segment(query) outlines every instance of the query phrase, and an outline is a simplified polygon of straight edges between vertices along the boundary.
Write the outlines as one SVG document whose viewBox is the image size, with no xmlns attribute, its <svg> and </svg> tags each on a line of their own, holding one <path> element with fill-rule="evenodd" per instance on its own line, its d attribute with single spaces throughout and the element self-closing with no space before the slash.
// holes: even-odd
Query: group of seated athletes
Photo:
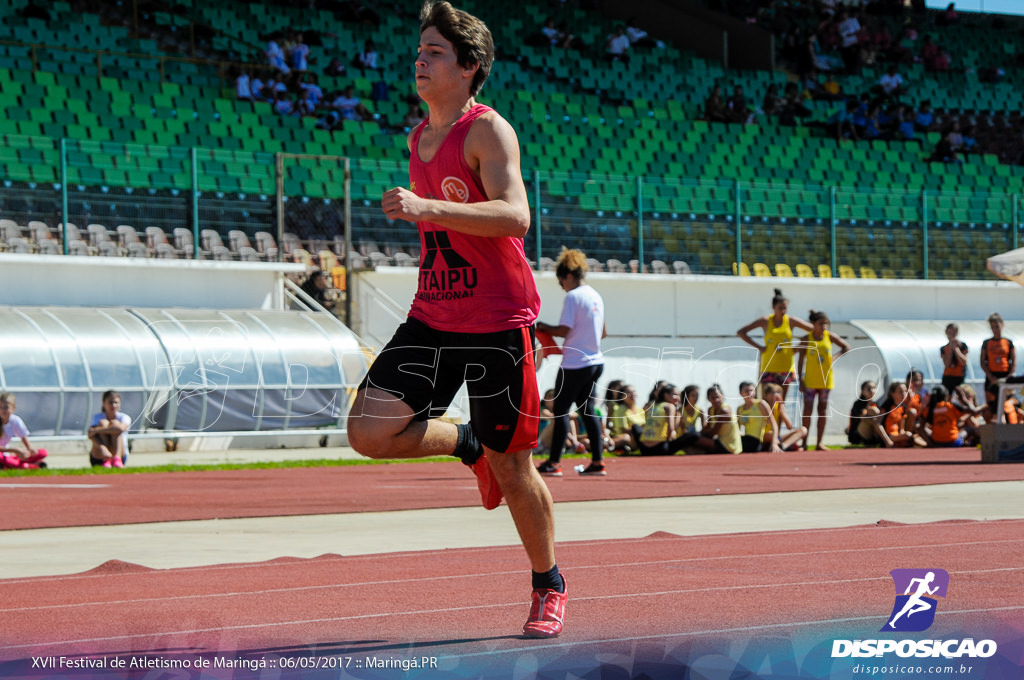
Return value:
<svg viewBox="0 0 1024 680">
<path fill-rule="evenodd" d="M 701 392 L 697 385 L 688 385 L 681 389 L 668 381 L 658 381 L 645 403 L 640 403 L 636 387 L 614 379 L 606 388 L 602 417 L 604 450 L 621 454 L 672 455 L 679 453 L 725 453 L 776 452 L 806 447 L 807 427 L 794 427 L 786 411 L 781 387 L 773 384 L 762 385 L 762 395 L 758 398 L 755 383 L 742 382 L 738 391 L 744 402 L 734 410 L 728 405 L 722 387 L 715 383 L 704 392 L 709 405 L 705 411 L 698 404 Z M 553 414 L 554 390 L 547 390 L 542 401 L 539 453 L 550 449 L 552 429 L 548 427 Z M 582 452 L 590 449 L 590 435 L 576 418 L 571 418 L 566 445 L 571 450 Z"/>
<path fill-rule="evenodd" d="M 861 384 L 861 394 L 852 407 L 847 433 L 850 444 L 870 446 L 901 447 L 955 447 L 978 444 L 980 440 L 979 427 L 985 423 L 996 421 L 1001 412 L 1007 424 L 1024 423 L 1024 411 L 1014 394 L 1000 400 L 999 380 L 1012 377 L 1016 368 L 1014 343 L 1002 335 L 1004 323 L 999 314 L 992 314 L 987 319 L 994 336 L 981 343 L 980 364 L 985 376 L 985 402 L 979 404 L 973 389 L 964 382 L 969 350 L 967 344 L 958 339 L 958 327 L 952 323 L 946 327 L 947 344 L 940 348 L 944 369 L 941 383 L 926 390 L 922 371 L 911 369 L 904 382 L 893 382 L 881 403 L 875 401 L 877 386 L 872 380 Z"/>
</svg>

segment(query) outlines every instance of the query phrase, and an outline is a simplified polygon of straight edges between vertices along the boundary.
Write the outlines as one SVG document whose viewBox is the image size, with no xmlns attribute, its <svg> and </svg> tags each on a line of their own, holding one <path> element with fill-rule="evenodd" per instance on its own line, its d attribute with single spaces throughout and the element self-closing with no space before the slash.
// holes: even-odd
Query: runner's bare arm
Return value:
<svg viewBox="0 0 1024 680">
<path fill-rule="evenodd" d="M 456 231 L 478 236 L 522 238 L 530 227 L 530 212 L 526 189 L 521 176 L 518 139 L 511 125 L 495 113 L 487 113 L 474 122 L 465 142 L 465 157 L 470 166 L 479 176 L 489 200 L 476 203 L 459 203 L 443 200 L 422 198 L 402 187 L 395 188 L 383 194 L 382 207 L 389 219 L 432 222 Z"/>
</svg>

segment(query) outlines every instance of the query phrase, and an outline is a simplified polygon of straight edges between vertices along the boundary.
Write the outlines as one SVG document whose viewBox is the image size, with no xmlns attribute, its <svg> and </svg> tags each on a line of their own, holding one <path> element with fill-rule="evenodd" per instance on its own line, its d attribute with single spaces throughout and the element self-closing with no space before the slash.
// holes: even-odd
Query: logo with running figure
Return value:
<svg viewBox="0 0 1024 680">
<path fill-rule="evenodd" d="M 933 623 L 937 607 L 937 597 L 946 597 L 949 583 L 949 573 L 941 569 L 894 569 L 890 573 L 894 582 L 896 593 L 895 602 L 887 623 L 880 631 L 920 632 L 928 629 Z"/>
</svg>

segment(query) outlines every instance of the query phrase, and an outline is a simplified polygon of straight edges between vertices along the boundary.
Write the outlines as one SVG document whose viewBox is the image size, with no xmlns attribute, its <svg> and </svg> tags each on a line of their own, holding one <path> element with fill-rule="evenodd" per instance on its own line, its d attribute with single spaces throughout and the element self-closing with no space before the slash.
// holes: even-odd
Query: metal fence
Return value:
<svg viewBox="0 0 1024 680">
<path fill-rule="evenodd" d="M 178 147 L 5 135 L 0 150 L 5 173 L 0 191 L 0 219 L 9 220 L 0 235 L 0 250 L 93 255 L 302 262 L 329 272 L 383 264 L 416 265 L 420 240 L 414 224 L 386 219 L 379 208 L 380 195 L 390 187 L 407 184 L 407 165 L 385 160 Z M 749 181 L 537 172 L 526 179 L 535 220 L 526 241 L 527 254 L 539 269 L 547 268 L 563 246 L 583 249 L 596 269 L 677 273 L 916 278 L 985 278 L 984 258 L 1018 246 L 1020 227 L 1018 194 L 910 191 L 897 188 L 805 185 L 787 181 Z"/>
</svg>

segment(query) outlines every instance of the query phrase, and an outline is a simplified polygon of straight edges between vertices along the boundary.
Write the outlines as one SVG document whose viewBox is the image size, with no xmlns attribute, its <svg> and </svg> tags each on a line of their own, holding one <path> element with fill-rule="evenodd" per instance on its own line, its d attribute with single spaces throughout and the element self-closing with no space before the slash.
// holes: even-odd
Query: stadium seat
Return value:
<svg viewBox="0 0 1024 680">
<path fill-rule="evenodd" d="M 792 278 L 794 275 L 792 270 L 788 264 L 782 263 L 777 263 L 775 266 L 775 270 L 776 276 L 781 277 L 787 277 Z"/>
<path fill-rule="evenodd" d="M 742 262 L 739 263 L 733 262 L 732 267 L 733 275 L 746 276 L 751 276 L 750 270 L 747 264 Z"/>
<path fill-rule="evenodd" d="M 753 272 L 754 276 L 761 277 L 771 277 L 772 275 L 771 271 L 767 265 L 760 262 L 756 262 L 753 266 Z"/>
<path fill-rule="evenodd" d="M 818 278 L 832 278 L 832 269 L 827 265 L 823 264 L 819 264 L 817 267 Z"/>
</svg>

